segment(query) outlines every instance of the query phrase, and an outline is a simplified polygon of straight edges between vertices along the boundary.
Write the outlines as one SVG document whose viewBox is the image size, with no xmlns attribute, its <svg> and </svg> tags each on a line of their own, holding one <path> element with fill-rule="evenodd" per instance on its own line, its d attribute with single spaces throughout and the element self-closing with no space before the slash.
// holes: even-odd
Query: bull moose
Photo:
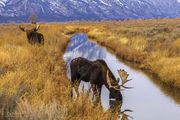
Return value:
<svg viewBox="0 0 180 120">
<path fill-rule="evenodd" d="M 127 80 L 128 74 L 123 70 L 118 70 L 118 72 L 121 78 L 122 82 L 122 84 L 121 85 L 117 84 L 119 83 L 119 79 L 117 80 L 111 71 L 108 67 L 105 61 L 103 60 L 90 61 L 84 58 L 80 57 L 77 58 L 73 59 L 70 64 L 71 76 L 71 95 L 73 95 L 72 91 L 74 87 L 77 94 L 78 95 L 79 95 L 78 90 L 81 80 L 86 82 L 90 82 L 92 90 L 98 101 L 100 100 L 102 85 L 105 85 L 110 92 L 109 98 L 114 100 L 121 101 L 122 101 L 122 95 L 120 91 L 121 89 L 121 87 L 128 89 L 132 87 L 128 87 L 124 86 L 124 84 L 131 80 Z"/>
<path fill-rule="evenodd" d="M 32 44 L 44 44 L 44 38 L 43 34 L 37 32 L 39 29 L 40 25 L 38 24 L 35 25 L 37 26 L 31 29 L 26 29 L 20 25 L 19 27 L 21 31 L 22 30 L 24 32 L 26 32 L 27 38 L 29 43 Z"/>
</svg>

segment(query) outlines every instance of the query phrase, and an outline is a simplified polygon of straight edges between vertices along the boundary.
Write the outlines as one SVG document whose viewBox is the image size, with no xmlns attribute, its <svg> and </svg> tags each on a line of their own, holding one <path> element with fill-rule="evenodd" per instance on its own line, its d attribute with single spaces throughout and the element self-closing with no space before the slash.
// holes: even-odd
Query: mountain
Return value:
<svg viewBox="0 0 180 120">
<path fill-rule="evenodd" d="M 151 18 L 169 18 L 180 17 L 180 0 L 0 0 L 0 22 L 20 22 L 25 21 L 26 23 L 28 18 L 32 13 L 36 13 L 39 21 L 60 21 L 83 20 L 120 20 L 124 19 Z"/>
</svg>

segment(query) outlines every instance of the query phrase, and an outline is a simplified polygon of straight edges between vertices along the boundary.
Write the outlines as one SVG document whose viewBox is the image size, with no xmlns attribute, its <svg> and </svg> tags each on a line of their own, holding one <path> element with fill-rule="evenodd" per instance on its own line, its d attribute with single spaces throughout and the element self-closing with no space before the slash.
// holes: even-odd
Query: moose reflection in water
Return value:
<svg viewBox="0 0 180 120">
<path fill-rule="evenodd" d="M 113 117 L 113 118 L 117 119 L 118 118 L 120 120 L 126 120 L 133 119 L 133 117 L 127 114 L 133 112 L 132 110 L 128 109 L 121 111 L 121 107 L 122 103 L 121 101 L 117 101 L 111 100 L 109 101 L 110 103 L 110 108 L 108 109 L 109 113 L 110 111 L 111 113 Z"/>
</svg>

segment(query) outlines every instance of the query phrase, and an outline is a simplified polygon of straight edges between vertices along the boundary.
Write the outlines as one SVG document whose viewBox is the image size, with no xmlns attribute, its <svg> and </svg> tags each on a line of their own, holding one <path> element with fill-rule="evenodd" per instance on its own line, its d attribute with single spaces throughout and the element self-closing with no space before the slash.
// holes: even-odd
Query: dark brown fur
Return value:
<svg viewBox="0 0 180 120">
<path fill-rule="evenodd" d="M 26 29 L 20 26 L 18 27 L 24 32 L 26 32 L 27 38 L 29 43 L 32 44 L 44 44 L 44 38 L 43 34 L 37 32 L 39 28 L 38 26 L 38 28 L 34 28 L 30 30 L 26 30 Z"/>
<path fill-rule="evenodd" d="M 81 80 L 86 82 L 90 82 L 94 94 L 99 100 L 101 93 L 102 85 L 105 85 L 110 92 L 110 96 L 108 97 L 118 100 L 122 100 L 122 96 L 120 90 L 118 90 L 110 86 L 107 80 L 107 71 L 109 71 L 110 84 L 113 86 L 119 87 L 120 88 L 116 79 L 108 67 L 105 61 L 103 60 L 90 61 L 84 58 L 80 57 L 79 57 L 72 60 L 70 65 L 71 73 L 71 84 L 73 88 L 74 86 L 77 93 L 78 95 L 78 88 Z"/>
</svg>

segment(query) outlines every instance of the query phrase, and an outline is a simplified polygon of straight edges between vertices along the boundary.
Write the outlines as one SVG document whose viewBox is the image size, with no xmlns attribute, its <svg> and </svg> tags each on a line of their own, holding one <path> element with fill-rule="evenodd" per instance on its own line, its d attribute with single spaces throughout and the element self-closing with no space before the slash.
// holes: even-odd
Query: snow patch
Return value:
<svg viewBox="0 0 180 120">
<path fill-rule="evenodd" d="M 99 0 L 101 3 L 107 6 L 111 6 L 111 5 L 107 3 L 102 0 Z"/>
<path fill-rule="evenodd" d="M 0 5 L 6 6 L 5 5 L 7 1 L 8 0 L 6 0 L 0 0 Z"/>
</svg>

